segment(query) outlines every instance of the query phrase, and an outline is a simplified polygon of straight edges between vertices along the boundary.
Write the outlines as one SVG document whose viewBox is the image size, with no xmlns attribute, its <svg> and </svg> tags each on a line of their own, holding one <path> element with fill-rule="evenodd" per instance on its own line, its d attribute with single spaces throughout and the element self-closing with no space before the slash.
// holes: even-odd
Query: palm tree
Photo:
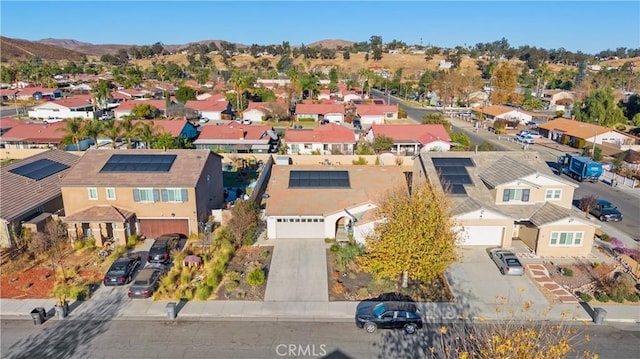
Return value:
<svg viewBox="0 0 640 359">
<path fill-rule="evenodd" d="M 131 144 L 132 140 L 136 138 L 136 130 L 141 126 L 141 122 L 133 122 L 131 117 L 126 117 L 119 122 L 118 126 L 120 130 L 127 142 L 127 149 L 131 149 Z"/>
<path fill-rule="evenodd" d="M 119 125 L 114 119 L 103 122 L 102 134 L 111 140 L 112 148 L 117 148 L 117 144 L 116 142 L 122 135 L 122 131 Z"/>
<path fill-rule="evenodd" d="M 147 149 L 152 148 L 152 143 L 156 140 L 157 136 L 161 133 L 162 129 L 160 126 L 155 126 L 153 121 L 145 121 L 142 125 L 137 128 L 135 134 L 138 139 L 144 142 Z"/>
<path fill-rule="evenodd" d="M 86 122 L 81 131 L 83 135 L 89 138 L 93 139 L 96 149 L 98 146 L 98 137 L 102 134 L 103 130 L 103 122 L 96 119 Z"/>
<path fill-rule="evenodd" d="M 72 118 L 65 121 L 65 127 L 59 128 L 55 131 L 64 133 L 63 142 L 68 143 L 72 143 L 76 145 L 76 151 L 80 151 L 80 140 L 82 139 L 82 135 L 81 131 L 85 121 L 81 118 L 77 117 L 76 118 Z"/>
</svg>

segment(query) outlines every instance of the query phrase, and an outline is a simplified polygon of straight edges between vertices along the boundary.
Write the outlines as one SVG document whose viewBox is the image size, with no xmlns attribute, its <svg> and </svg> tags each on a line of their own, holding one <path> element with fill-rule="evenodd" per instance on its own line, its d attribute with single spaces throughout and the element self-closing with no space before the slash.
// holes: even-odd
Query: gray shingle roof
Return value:
<svg viewBox="0 0 640 359">
<path fill-rule="evenodd" d="M 200 177 L 209 156 L 220 156 L 208 150 L 143 150 L 138 149 L 134 150 L 88 150 L 77 164 L 71 169 L 62 182 L 62 186 L 102 186 L 125 187 L 135 186 L 139 187 L 150 186 L 174 186 L 195 187 Z M 176 154 L 176 158 L 168 172 L 155 172 L 151 173 L 137 172 L 120 173 L 116 172 L 99 172 L 113 154 Z"/>
<path fill-rule="evenodd" d="M 538 171 L 511 157 L 504 156 L 499 159 L 479 173 L 478 176 L 486 183 L 493 188 L 501 184 L 510 182 L 537 173 Z"/>
<path fill-rule="evenodd" d="M 62 180 L 79 160 L 79 156 L 71 153 L 54 149 L 24 159 L 10 164 L 1 166 L 0 177 L 0 218 L 8 221 L 12 221 L 18 219 L 24 214 L 45 203 L 62 195 L 60 185 Z M 71 167 L 37 181 L 8 171 L 42 159 L 47 159 L 61 163 Z"/>
<path fill-rule="evenodd" d="M 535 225 L 539 227 L 545 224 L 554 222 L 572 216 L 572 214 L 570 210 L 558 206 L 550 203 L 546 203 L 530 217 L 530 221 Z"/>
</svg>

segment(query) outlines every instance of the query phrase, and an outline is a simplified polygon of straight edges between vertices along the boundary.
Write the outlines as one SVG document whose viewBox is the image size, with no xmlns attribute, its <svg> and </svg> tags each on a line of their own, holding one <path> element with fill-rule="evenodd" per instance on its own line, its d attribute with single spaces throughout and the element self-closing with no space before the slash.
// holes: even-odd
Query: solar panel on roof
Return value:
<svg viewBox="0 0 640 359">
<path fill-rule="evenodd" d="M 350 188 L 349 174 L 348 171 L 290 171 L 289 176 L 289 188 Z"/>
<path fill-rule="evenodd" d="M 459 184 L 452 184 L 450 187 L 450 193 L 456 195 L 462 195 L 466 196 L 467 194 L 465 189 L 463 185 Z"/>
<path fill-rule="evenodd" d="M 453 195 L 460 196 L 466 196 L 467 194 L 464 185 L 473 185 L 473 182 L 470 177 L 466 167 L 473 167 L 475 166 L 471 158 L 441 158 L 432 158 L 432 161 L 440 179 L 443 189 Z"/>
<path fill-rule="evenodd" d="M 432 163 L 433 161 L 434 166 L 439 167 L 452 166 L 456 166 L 473 167 L 475 166 L 471 158 L 448 158 L 444 157 L 446 158 L 432 158 Z"/>
<path fill-rule="evenodd" d="M 99 172 L 168 172 L 171 168 L 177 156 L 172 154 L 116 154 L 111 156 Z"/>
<path fill-rule="evenodd" d="M 32 179 L 37 181 L 43 179 L 70 167 L 65 164 L 61 163 L 48 159 L 41 159 L 36 161 L 29 163 L 11 170 L 9 172 Z"/>
</svg>

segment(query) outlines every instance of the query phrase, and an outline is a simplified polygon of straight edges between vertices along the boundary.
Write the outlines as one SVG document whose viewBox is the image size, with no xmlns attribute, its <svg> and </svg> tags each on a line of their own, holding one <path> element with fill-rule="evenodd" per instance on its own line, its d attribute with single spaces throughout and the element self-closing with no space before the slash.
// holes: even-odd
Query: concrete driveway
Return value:
<svg viewBox="0 0 640 359">
<path fill-rule="evenodd" d="M 497 267 L 488 254 L 487 249 L 492 247 L 478 247 L 467 247 L 459 249 L 461 256 L 460 261 L 451 265 L 446 274 L 452 291 L 456 299 L 459 308 L 470 316 L 476 316 L 482 313 L 492 313 L 497 309 L 504 310 L 508 309 L 520 311 L 526 301 L 539 308 L 546 308 L 549 303 L 537 287 L 526 274 L 522 276 L 502 276 Z"/>
<path fill-rule="evenodd" d="M 328 302 L 328 285 L 326 261 L 326 245 L 323 238 L 317 239 L 277 239 L 274 246 L 273 255 L 267 280 L 267 284 L 264 301 L 293 302 Z"/>
</svg>

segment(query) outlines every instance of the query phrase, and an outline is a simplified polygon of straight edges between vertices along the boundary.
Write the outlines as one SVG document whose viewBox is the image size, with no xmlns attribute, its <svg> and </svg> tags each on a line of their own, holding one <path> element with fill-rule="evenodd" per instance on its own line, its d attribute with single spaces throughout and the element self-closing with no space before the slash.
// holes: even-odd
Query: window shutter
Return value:
<svg viewBox="0 0 640 359">
<path fill-rule="evenodd" d="M 507 202 L 509 201 L 509 197 L 510 191 L 509 189 L 505 189 L 503 192 L 503 202 Z"/>
<path fill-rule="evenodd" d="M 153 198 L 154 202 L 159 202 L 160 200 L 160 191 L 157 189 L 153 189 Z"/>
<path fill-rule="evenodd" d="M 162 189 L 161 192 L 161 197 L 163 202 L 167 202 L 169 201 L 168 198 L 168 193 L 167 189 Z"/>
<path fill-rule="evenodd" d="M 530 189 L 525 189 L 523 190 L 522 201 L 527 202 L 529 201 L 530 191 Z"/>
<path fill-rule="evenodd" d="M 181 196 L 182 202 L 188 202 L 188 193 L 187 189 L 181 189 Z"/>
<path fill-rule="evenodd" d="M 133 189 L 133 194 L 134 202 L 140 202 L 140 193 L 139 189 Z"/>
</svg>

